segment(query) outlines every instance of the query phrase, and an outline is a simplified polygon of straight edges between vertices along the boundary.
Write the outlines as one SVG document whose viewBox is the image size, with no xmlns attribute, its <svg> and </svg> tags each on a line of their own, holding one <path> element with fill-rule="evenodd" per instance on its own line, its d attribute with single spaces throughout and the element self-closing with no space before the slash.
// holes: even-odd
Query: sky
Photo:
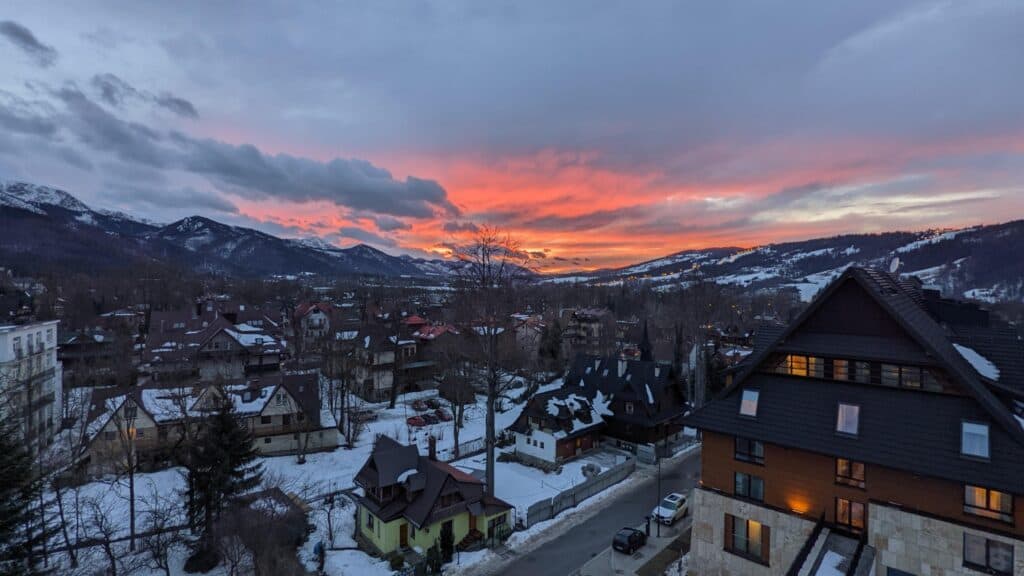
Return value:
<svg viewBox="0 0 1024 576">
<path fill-rule="evenodd" d="M 752 245 L 846 233 L 928 229 L 1001 222 L 1024 216 L 1024 1 L 758 1 L 537 1 L 189 2 L 28 2 L 9 0 L 0 5 L 0 178 L 62 187 L 95 208 L 116 209 L 164 223 L 195 214 L 288 237 L 318 237 L 342 247 L 365 242 L 390 253 L 443 254 L 485 224 L 505 230 L 535 255 L 540 269 L 561 271 L 623 265 L 691 248 Z"/>
</svg>

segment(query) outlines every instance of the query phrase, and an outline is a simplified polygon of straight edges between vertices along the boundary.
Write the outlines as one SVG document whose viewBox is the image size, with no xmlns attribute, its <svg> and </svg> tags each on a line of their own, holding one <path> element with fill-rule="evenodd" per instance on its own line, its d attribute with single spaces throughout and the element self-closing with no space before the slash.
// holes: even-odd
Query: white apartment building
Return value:
<svg viewBox="0 0 1024 576">
<path fill-rule="evenodd" d="M 0 416 L 6 420 L 16 419 L 22 424 L 28 444 L 34 449 L 48 445 L 55 433 L 60 429 L 61 420 L 62 367 L 57 358 L 57 336 L 58 320 L 32 323 L 0 326 Z"/>
</svg>

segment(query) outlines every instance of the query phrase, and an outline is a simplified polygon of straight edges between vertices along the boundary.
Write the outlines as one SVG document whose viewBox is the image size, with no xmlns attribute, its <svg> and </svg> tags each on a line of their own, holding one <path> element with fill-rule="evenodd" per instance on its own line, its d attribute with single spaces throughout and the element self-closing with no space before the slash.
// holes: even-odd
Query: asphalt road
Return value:
<svg viewBox="0 0 1024 576">
<path fill-rule="evenodd" d="M 515 559 L 499 572 L 502 576 L 568 576 L 610 545 L 613 535 L 623 526 L 634 526 L 642 522 L 663 495 L 675 491 L 686 491 L 694 487 L 699 479 L 700 467 L 700 451 L 672 465 L 662 467 L 662 494 L 657 494 L 657 476 L 636 481 L 636 475 L 624 482 L 634 482 L 635 486 L 601 505 L 601 510 L 587 520 L 568 529 L 562 534 Z M 656 527 L 652 521 L 651 530 L 655 534 Z"/>
</svg>

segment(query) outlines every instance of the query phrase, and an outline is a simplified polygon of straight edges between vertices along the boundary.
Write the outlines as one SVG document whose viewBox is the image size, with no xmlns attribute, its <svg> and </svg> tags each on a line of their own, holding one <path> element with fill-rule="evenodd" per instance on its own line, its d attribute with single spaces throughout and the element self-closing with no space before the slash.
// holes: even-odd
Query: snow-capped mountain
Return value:
<svg viewBox="0 0 1024 576">
<path fill-rule="evenodd" d="M 843 236 L 761 246 L 749 249 L 719 248 L 686 251 L 619 269 L 548 279 L 553 282 L 615 283 L 629 281 L 650 283 L 660 290 L 671 290 L 698 280 L 755 288 L 789 288 L 797 290 L 803 299 L 809 300 L 833 278 L 852 265 L 892 268 L 905 275 L 918 276 L 926 285 L 940 289 L 946 294 L 992 302 L 1004 300 L 1024 301 L 1024 265 L 1016 255 L 1024 241 L 1024 220 L 1002 224 L 958 229 Z"/>
<path fill-rule="evenodd" d="M 427 276 L 436 266 L 428 261 L 416 262 L 404 257 L 392 256 L 365 244 L 343 249 L 318 239 L 284 239 L 252 229 L 224 224 L 201 216 L 193 216 L 165 225 L 159 225 L 118 212 L 92 209 L 66 191 L 22 182 L 1 182 L 0 191 L 0 261 L 27 271 L 55 265 L 67 270 L 90 271 L 147 264 L 168 265 L 245 276 L 309 273 L 331 275 Z"/>
</svg>

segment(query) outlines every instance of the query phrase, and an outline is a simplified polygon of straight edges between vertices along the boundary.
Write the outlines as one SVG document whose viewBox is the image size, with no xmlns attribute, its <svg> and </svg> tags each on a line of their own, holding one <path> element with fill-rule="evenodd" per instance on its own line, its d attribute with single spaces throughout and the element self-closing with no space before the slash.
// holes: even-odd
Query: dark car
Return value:
<svg viewBox="0 0 1024 576">
<path fill-rule="evenodd" d="M 406 419 L 409 426 L 420 427 L 424 426 L 428 423 L 423 417 L 419 416 L 412 416 Z"/>
<path fill-rule="evenodd" d="M 616 533 L 613 539 L 613 549 L 631 555 L 646 544 L 647 536 L 644 532 L 637 529 L 625 527 Z"/>
<path fill-rule="evenodd" d="M 428 410 L 428 404 L 422 400 L 415 400 L 412 404 L 412 408 L 417 411 L 422 412 Z"/>
<path fill-rule="evenodd" d="M 440 420 L 444 422 L 448 422 L 453 420 L 453 415 L 446 410 L 439 408 L 434 411 L 434 415 Z"/>
<path fill-rule="evenodd" d="M 427 424 L 436 424 L 440 422 L 437 416 L 429 412 L 419 415 Z"/>
</svg>

